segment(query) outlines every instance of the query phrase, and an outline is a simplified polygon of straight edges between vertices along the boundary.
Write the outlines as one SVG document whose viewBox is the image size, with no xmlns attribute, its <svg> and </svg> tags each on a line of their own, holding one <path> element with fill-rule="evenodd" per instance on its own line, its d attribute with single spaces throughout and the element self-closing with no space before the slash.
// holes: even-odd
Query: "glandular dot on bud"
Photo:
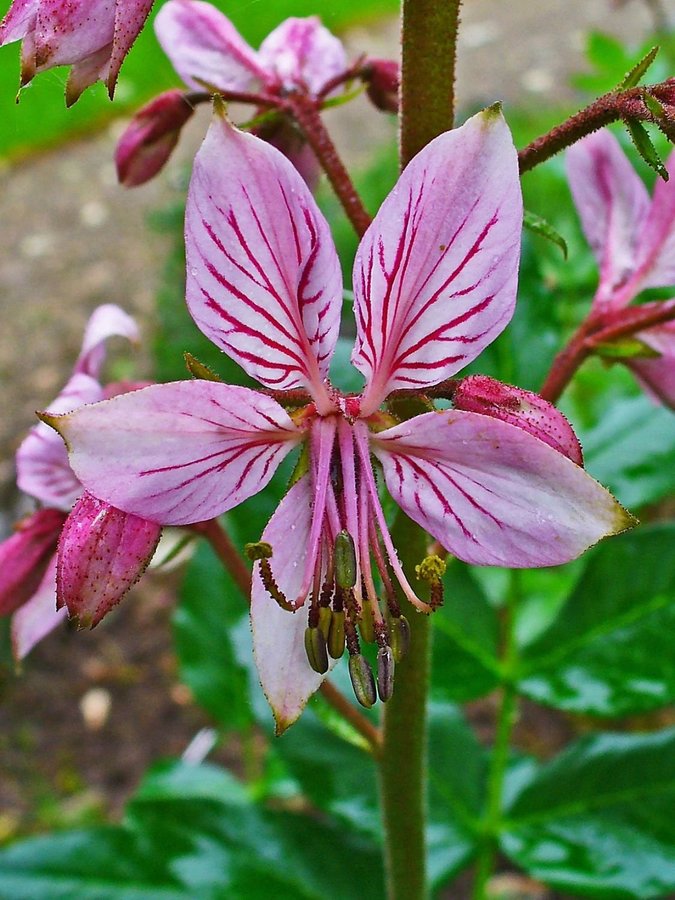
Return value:
<svg viewBox="0 0 675 900">
<path fill-rule="evenodd" d="M 353 539 L 348 532 L 343 530 L 336 535 L 335 542 L 334 564 L 335 566 L 335 580 L 338 587 L 344 590 L 348 590 L 354 587 L 356 583 L 357 572 L 356 553 Z"/>
<path fill-rule="evenodd" d="M 349 657 L 349 672 L 355 696 L 359 703 L 366 708 L 371 708 L 376 701 L 377 697 L 375 682 L 372 671 L 368 662 L 360 653 Z"/>
<path fill-rule="evenodd" d="M 390 699 L 393 693 L 395 664 L 393 652 L 391 646 L 385 646 L 378 649 L 377 664 L 377 687 L 379 696 L 381 701 L 385 702 Z"/>
<path fill-rule="evenodd" d="M 325 639 L 319 627 L 307 627 L 305 631 L 304 638 L 305 648 L 308 661 L 312 669 L 319 674 L 325 674 L 328 670 L 328 659 L 326 643 Z"/>
<path fill-rule="evenodd" d="M 334 612 L 331 619 L 330 628 L 327 640 L 327 646 L 328 652 L 332 658 L 337 659 L 343 655 L 345 647 L 345 615 L 344 611 Z"/>
<path fill-rule="evenodd" d="M 390 642 L 395 662 L 399 663 L 405 656 L 409 650 L 411 637 L 409 621 L 402 615 L 398 617 L 392 617 L 389 622 Z"/>
</svg>

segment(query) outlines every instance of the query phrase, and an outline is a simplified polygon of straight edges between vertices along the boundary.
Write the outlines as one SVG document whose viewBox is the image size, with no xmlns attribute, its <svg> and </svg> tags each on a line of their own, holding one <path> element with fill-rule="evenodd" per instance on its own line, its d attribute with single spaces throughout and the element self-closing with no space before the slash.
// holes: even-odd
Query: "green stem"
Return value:
<svg viewBox="0 0 675 900">
<path fill-rule="evenodd" d="M 426 896 L 426 859 L 425 836 L 426 790 L 427 698 L 430 669 L 430 623 L 428 617 L 412 611 L 408 616 L 411 630 L 410 651 L 397 667 L 394 694 L 384 707 L 379 775 L 385 842 L 385 865 L 389 900 L 420 900 Z M 418 527 L 400 513 L 392 533 L 406 573 L 410 573 L 426 554 L 426 536 Z"/>
<path fill-rule="evenodd" d="M 519 572 L 512 569 L 510 587 L 504 612 L 502 643 L 502 669 L 505 679 L 497 722 L 497 730 L 488 779 L 488 794 L 482 830 L 483 837 L 479 853 L 473 894 L 474 900 L 485 900 L 487 884 L 493 872 L 498 848 L 498 836 L 501 819 L 504 782 L 508 763 L 512 733 L 517 717 L 517 692 L 511 676 L 518 662 L 518 650 L 515 638 L 514 619 L 520 588 Z"/>
</svg>

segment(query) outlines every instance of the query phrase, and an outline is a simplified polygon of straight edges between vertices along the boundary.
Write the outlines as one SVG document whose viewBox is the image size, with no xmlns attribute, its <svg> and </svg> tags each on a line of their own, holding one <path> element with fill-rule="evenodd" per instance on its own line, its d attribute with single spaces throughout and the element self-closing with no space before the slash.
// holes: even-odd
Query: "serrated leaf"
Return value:
<svg viewBox="0 0 675 900">
<path fill-rule="evenodd" d="M 530 231 L 550 241 L 560 248 L 566 260 L 568 256 L 568 247 L 566 241 L 554 227 L 545 219 L 529 211 L 525 210 L 523 220 L 523 226 Z"/>
<path fill-rule="evenodd" d="M 675 522 L 645 527 L 606 542 L 588 553 L 586 567 L 552 626 L 522 653 L 519 691 L 538 702 L 568 711 L 608 716 L 617 716 L 646 711 L 668 705 L 675 700 L 675 660 L 672 637 L 675 627 Z"/>
<path fill-rule="evenodd" d="M 649 110 L 655 118 L 659 119 L 665 116 L 665 109 L 658 99 L 647 91 L 645 91 L 642 99 Z"/>
<path fill-rule="evenodd" d="M 660 49 L 658 45 L 651 48 L 628 72 L 618 86 L 617 90 L 627 90 L 637 85 L 654 61 Z"/>
<path fill-rule="evenodd" d="M 664 181 L 668 181 L 669 177 L 668 171 L 656 150 L 647 131 L 640 121 L 634 119 L 628 119 L 624 122 L 635 147 L 642 158 Z"/>
<path fill-rule="evenodd" d="M 519 786 L 507 810 L 500 841 L 503 852 L 533 876 L 560 890 L 611 900 L 654 900 L 671 896 L 675 888 L 675 818 L 672 814 L 675 802 L 675 728 L 660 733 L 643 735 L 598 735 L 582 739 L 534 773 L 530 780 Z"/>
</svg>

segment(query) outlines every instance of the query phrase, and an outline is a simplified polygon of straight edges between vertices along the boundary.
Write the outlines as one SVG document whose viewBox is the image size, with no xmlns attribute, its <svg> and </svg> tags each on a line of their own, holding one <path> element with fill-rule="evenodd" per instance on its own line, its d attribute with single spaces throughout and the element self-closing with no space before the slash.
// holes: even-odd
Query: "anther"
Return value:
<svg viewBox="0 0 675 900">
<path fill-rule="evenodd" d="M 327 639 L 327 646 L 328 652 L 333 659 L 338 659 L 343 655 L 345 647 L 345 615 L 344 611 L 332 613 L 329 632 Z"/>
<path fill-rule="evenodd" d="M 355 696 L 359 703 L 366 708 L 371 708 L 376 701 L 377 697 L 375 682 L 372 671 L 368 662 L 361 654 L 356 654 L 349 657 L 349 672 Z"/>
<path fill-rule="evenodd" d="M 325 674 L 328 670 L 328 661 L 326 641 L 320 629 L 321 628 L 308 626 L 305 630 L 304 637 L 305 648 L 308 661 L 312 669 L 319 674 Z"/>
<path fill-rule="evenodd" d="M 355 547 L 354 542 L 351 536 L 347 531 L 343 530 L 336 535 L 335 542 L 335 553 L 334 557 L 335 573 L 335 580 L 337 587 L 346 590 L 353 588 L 356 584 L 357 572 L 357 567 Z"/>
<path fill-rule="evenodd" d="M 430 592 L 429 606 L 434 610 L 441 606 L 444 600 L 443 585 L 442 579 L 446 569 L 446 562 L 437 555 L 430 555 L 425 558 L 415 569 L 418 579 L 425 581 L 429 584 Z"/>
<path fill-rule="evenodd" d="M 379 648 L 377 658 L 377 689 L 381 701 L 385 702 L 389 700 L 393 694 L 394 684 L 395 661 L 393 652 L 391 647 L 387 645 Z"/>
<path fill-rule="evenodd" d="M 375 634 L 373 610 L 364 590 L 364 598 L 362 602 L 360 615 L 358 623 L 359 627 L 359 631 L 363 640 L 368 643 L 374 643 L 376 638 Z"/>
<path fill-rule="evenodd" d="M 318 626 L 326 642 L 328 642 L 333 617 L 333 613 L 329 607 L 319 606 L 318 609 Z"/>
<path fill-rule="evenodd" d="M 409 621 L 403 616 L 391 617 L 389 624 L 390 632 L 390 643 L 394 658 L 396 663 L 400 662 L 405 656 L 409 650 L 411 637 Z"/>
</svg>

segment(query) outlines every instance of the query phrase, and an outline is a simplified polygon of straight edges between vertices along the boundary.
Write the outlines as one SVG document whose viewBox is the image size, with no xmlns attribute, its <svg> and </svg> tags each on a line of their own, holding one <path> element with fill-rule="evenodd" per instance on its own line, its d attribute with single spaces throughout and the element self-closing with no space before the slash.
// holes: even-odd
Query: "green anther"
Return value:
<svg viewBox="0 0 675 900">
<path fill-rule="evenodd" d="M 266 542 L 260 541 L 258 542 L 246 543 L 244 549 L 247 556 L 251 561 L 270 559 L 273 555 L 273 550 L 271 545 Z"/>
<path fill-rule="evenodd" d="M 345 615 L 344 611 L 337 612 L 333 611 L 330 625 L 330 629 L 327 640 L 327 647 L 329 655 L 334 659 L 338 659 L 343 655 L 345 647 Z"/>
<path fill-rule="evenodd" d="M 327 672 L 328 668 L 328 660 L 326 642 L 324 637 L 319 628 L 315 627 L 307 627 L 304 636 L 304 641 L 307 658 L 312 669 L 319 674 L 323 674 Z"/>
<path fill-rule="evenodd" d="M 395 663 L 391 646 L 385 646 L 378 649 L 377 662 L 377 689 L 381 701 L 385 702 L 389 700 L 393 694 Z"/>
<path fill-rule="evenodd" d="M 426 582 L 432 585 L 440 582 L 446 570 L 446 562 L 440 557 L 436 555 L 431 555 L 426 557 L 420 564 L 415 567 L 415 571 L 418 579 Z"/>
<path fill-rule="evenodd" d="M 395 662 L 398 663 L 403 659 L 409 650 L 411 637 L 410 630 L 410 626 L 407 619 L 402 615 L 398 617 L 392 617 L 389 622 L 390 636 L 390 642 Z"/>
<path fill-rule="evenodd" d="M 376 701 L 377 697 L 375 682 L 371 668 L 366 659 L 360 653 L 349 657 L 349 672 L 355 696 L 359 703 L 366 708 L 371 708 Z"/>
<path fill-rule="evenodd" d="M 356 583 L 357 572 L 356 553 L 353 539 L 347 531 L 343 530 L 337 534 L 335 541 L 335 556 L 334 560 L 335 570 L 335 582 L 338 587 L 344 590 L 348 590 L 354 587 Z"/>
<path fill-rule="evenodd" d="M 326 642 L 328 642 L 333 614 L 330 608 L 326 607 L 319 607 L 319 621 L 318 626 Z"/>
<path fill-rule="evenodd" d="M 372 608 L 369 601 L 366 597 L 362 603 L 361 614 L 358 621 L 359 631 L 362 638 L 366 643 L 374 643 L 376 638 L 374 626 L 374 621 Z"/>
</svg>

